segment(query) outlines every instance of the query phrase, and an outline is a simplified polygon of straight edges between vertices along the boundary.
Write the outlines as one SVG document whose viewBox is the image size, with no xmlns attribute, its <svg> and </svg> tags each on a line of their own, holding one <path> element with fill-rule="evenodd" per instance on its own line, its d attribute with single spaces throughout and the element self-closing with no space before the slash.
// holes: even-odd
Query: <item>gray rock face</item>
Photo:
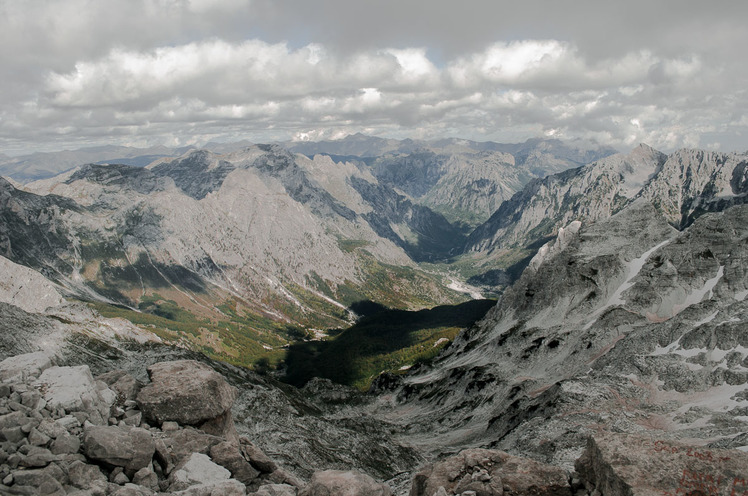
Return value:
<svg viewBox="0 0 748 496">
<path fill-rule="evenodd" d="M 699 446 L 690 446 L 661 440 L 654 437 L 607 433 L 600 433 L 590 438 L 584 453 L 576 463 L 576 469 L 582 482 L 591 490 L 606 496 L 680 494 L 700 494 L 729 495 L 744 494 L 748 489 L 748 454 L 735 450 L 722 450 Z"/>
<path fill-rule="evenodd" d="M 137 402 L 147 418 L 160 424 L 165 421 L 174 421 L 184 425 L 199 425 L 217 418 L 229 412 L 236 397 L 236 390 L 227 383 L 223 377 L 208 366 L 195 361 L 180 361 L 159 363 L 147 368 L 152 382 L 141 389 L 137 396 Z"/>
<path fill-rule="evenodd" d="M 699 439 L 732 447 L 745 446 L 745 409 L 748 404 L 748 379 L 743 370 L 746 345 L 740 331 L 748 320 L 746 269 L 748 265 L 748 206 L 736 206 L 717 214 L 705 214 L 679 233 L 656 208 L 641 199 L 610 218 L 582 228 L 562 241 L 559 251 L 548 249 L 504 295 L 483 321 L 463 333 L 430 365 L 405 376 L 380 398 L 380 415 L 405 426 L 407 439 L 427 450 L 443 451 L 445 447 L 490 446 L 570 469 L 595 425 L 633 433 L 656 432 L 664 439 Z"/>
<path fill-rule="evenodd" d="M 42 312 L 48 308 L 61 305 L 64 301 L 56 286 L 38 272 L 10 261 L 4 257 L 0 257 L 0 272 L 5 275 L 0 283 L 0 300 L 19 307 L 29 312 Z"/>
<path fill-rule="evenodd" d="M 226 469 L 213 462 L 207 455 L 194 453 L 180 464 L 169 476 L 170 486 L 170 491 L 180 491 L 194 485 L 208 485 L 225 481 L 231 478 L 231 473 Z"/>
<path fill-rule="evenodd" d="M 150 431 L 137 427 L 99 426 L 91 426 L 85 430 L 83 438 L 83 452 L 90 458 L 114 466 L 121 467 L 133 473 L 149 465 L 155 451 L 155 444 Z"/>
<path fill-rule="evenodd" d="M 331 495 L 346 496 L 391 496 L 391 492 L 388 486 L 377 482 L 367 475 L 351 471 L 347 471 L 327 470 L 329 471 L 315 472 L 310 482 L 299 494 L 299 496 L 327 496 Z"/>
<path fill-rule="evenodd" d="M 748 157 L 744 154 L 729 154 L 706 152 L 695 150 L 680 150 L 667 156 L 642 144 L 630 153 L 611 156 L 580 168 L 567 171 L 530 182 L 525 188 L 499 207 L 489 220 L 470 235 L 467 246 L 467 251 L 484 252 L 515 246 L 527 246 L 576 220 L 586 223 L 607 218 L 639 198 L 646 199 L 674 226 L 684 228 L 705 212 L 723 210 L 729 206 L 745 203 L 748 198 L 745 193 L 742 180 Z"/>
<path fill-rule="evenodd" d="M 31 353 L 19 355 L 7 358 L 0 363 L 0 380 L 5 382 L 16 381 L 23 381 L 30 377 L 36 378 L 53 365 L 51 358 L 47 353 L 40 351 Z"/>
<path fill-rule="evenodd" d="M 542 464 L 530 459 L 512 456 L 505 452 L 480 449 L 470 449 L 421 469 L 414 477 L 409 496 L 431 496 L 440 492 L 447 494 L 464 494 L 472 490 L 476 496 L 500 496 L 505 493 L 520 496 L 571 496 L 572 492 L 565 472 L 558 467 Z"/>
</svg>

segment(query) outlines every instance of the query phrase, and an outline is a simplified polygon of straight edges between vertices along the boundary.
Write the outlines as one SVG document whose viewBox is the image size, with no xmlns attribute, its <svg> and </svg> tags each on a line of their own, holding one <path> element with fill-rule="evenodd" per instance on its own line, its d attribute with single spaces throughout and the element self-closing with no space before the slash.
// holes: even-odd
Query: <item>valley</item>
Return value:
<svg viewBox="0 0 748 496">
<path fill-rule="evenodd" d="M 499 274 L 505 264 L 514 263 L 513 255 L 464 259 L 463 250 L 469 230 L 531 178 L 605 154 L 549 142 L 528 142 L 513 155 L 505 151 L 508 145 L 449 140 L 436 143 L 385 140 L 354 135 L 347 144 L 322 142 L 301 148 L 292 144 L 223 146 L 220 153 L 203 150 L 173 150 L 178 158 L 158 157 L 148 166 L 88 163 L 61 173 L 27 183 L 19 190 L 6 181 L 3 186 L 6 199 L 4 245 L 11 260 L 42 272 L 74 300 L 86 302 L 107 318 L 123 318 L 167 341 L 242 366 L 279 367 L 289 345 L 328 330 L 349 327 L 358 318 L 353 306 L 368 300 L 392 309 L 411 311 L 466 302 L 483 291 L 492 297 L 518 273 L 503 277 L 503 284 L 481 283 L 480 274 Z M 100 150 L 103 159 L 115 151 L 127 155 L 129 163 L 138 163 L 135 150 Z M 431 346 L 444 336 L 435 331 L 422 335 L 423 346 Z M 477 289 L 462 289 L 471 276 Z M 143 160 L 154 157 L 151 150 L 145 150 Z M 40 168 L 53 160 L 45 155 Z"/>
</svg>

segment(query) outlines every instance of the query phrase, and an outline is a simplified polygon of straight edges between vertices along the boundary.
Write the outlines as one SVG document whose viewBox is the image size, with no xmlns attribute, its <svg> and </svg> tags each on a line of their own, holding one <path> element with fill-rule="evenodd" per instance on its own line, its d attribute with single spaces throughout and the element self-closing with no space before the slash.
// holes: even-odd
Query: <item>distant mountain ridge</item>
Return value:
<svg viewBox="0 0 748 496">
<path fill-rule="evenodd" d="M 367 158 L 380 156 L 387 153 L 407 154 L 423 149 L 437 150 L 441 153 L 454 153 L 484 151 L 501 151 L 518 155 L 520 163 L 542 156 L 555 160 L 569 161 L 577 165 L 590 162 L 601 155 L 616 153 L 613 149 L 582 142 L 577 145 L 572 145 L 556 140 L 531 139 L 522 144 L 504 144 L 454 139 L 446 139 L 433 141 L 397 140 L 367 136 L 359 133 L 339 140 L 331 141 L 307 142 L 290 141 L 277 144 L 294 153 L 300 153 L 310 156 L 321 154 Z M 0 176 L 6 176 L 23 183 L 51 177 L 86 163 L 116 163 L 141 167 L 163 158 L 176 158 L 197 147 L 192 145 L 179 147 L 158 146 L 143 148 L 124 146 L 107 145 L 56 152 L 42 152 L 12 157 L 0 153 Z M 254 144 L 246 140 L 224 143 L 210 142 L 199 148 L 221 154 L 235 152 Z"/>
<path fill-rule="evenodd" d="M 684 228 L 704 212 L 723 209 L 727 206 L 748 202 L 748 189 L 745 178 L 748 154 L 709 152 L 694 150 L 679 150 L 668 156 L 645 145 L 641 145 L 629 153 L 613 155 L 584 166 L 531 181 L 526 187 L 500 206 L 490 219 L 470 234 L 465 250 L 476 252 L 490 252 L 518 246 L 526 246 L 554 233 L 574 220 L 592 221 L 609 217 L 639 198 L 646 198 L 661 211 L 672 225 Z"/>
</svg>

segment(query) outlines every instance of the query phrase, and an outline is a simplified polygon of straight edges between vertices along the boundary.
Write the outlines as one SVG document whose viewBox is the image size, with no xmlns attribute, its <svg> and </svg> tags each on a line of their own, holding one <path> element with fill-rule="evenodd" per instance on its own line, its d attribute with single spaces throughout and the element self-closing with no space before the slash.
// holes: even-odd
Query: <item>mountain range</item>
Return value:
<svg viewBox="0 0 748 496">
<path fill-rule="evenodd" d="M 53 177 L 19 185 L 0 179 L 0 246 L 7 280 L 0 288 L 4 334 L 0 347 L 5 356 L 48 347 L 67 363 L 90 363 L 102 372 L 116 366 L 142 372 L 141 349 L 151 357 L 198 352 L 232 364 L 279 367 L 271 376 L 293 371 L 298 390 L 267 377 L 251 379 L 264 393 L 246 391 L 237 405 L 237 426 L 303 478 L 316 466 L 359 468 L 402 489 L 409 473 L 422 461 L 474 447 L 497 448 L 572 470 L 590 435 L 599 430 L 647 435 L 714 447 L 746 449 L 748 277 L 748 155 L 684 149 L 666 155 L 643 144 L 626 154 L 544 140 L 517 145 L 479 144 L 457 140 L 427 143 L 377 139 L 357 135 L 344 142 L 248 145 L 229 151 L 189 150 L 178 157 L 161 157 L 146 166 L 87 164 Z M 367 394 L 328 381 L 341 379 L 321 365 L 337 360 L 353 368 L 363 360 L 380 368 L 356 385 L 372 384 Z M 482 292 L 499 298 L 485 316 L 464 320 L 449 317 Z M 284 369 L 284 355 L 302 343 L 304 369 Z M 376 340 L 378 334 L 407 352 L 396 352 Z M 325 435 L 340 445 L 326 450 Z M 357 434 L 344 442 L 347 429 Z"/>
</svg>

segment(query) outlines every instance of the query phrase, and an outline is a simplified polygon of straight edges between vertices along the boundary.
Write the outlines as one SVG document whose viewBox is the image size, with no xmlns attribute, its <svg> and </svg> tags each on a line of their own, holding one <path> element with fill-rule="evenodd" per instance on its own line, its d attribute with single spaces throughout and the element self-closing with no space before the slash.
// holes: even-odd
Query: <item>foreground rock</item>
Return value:
<svg viewBox="0 0 748 496">
<path fill-rule="evenodd" d="M 654 495 L 720 495 L 741 496 L 748 493 L 748 454 L 737 450 L 724 450 L 690 446 L 655 439 L 648 437 L 609 433 L 596 435 L 590 438 L 585 452 L 575 465 L 581 481 L 590 491 L 606 496 Z"/>
<path fill-rule="evenodd" d="M 228 384 L 223 377 L 207 365 L 191 360 L 156 363 L 147 369 L 152 383 L 141 389 L 137 396 L 137 401 L 147 420 L 160 424 L 167 421 L 173 421 L 183 425 L 192 425 L 212 434 L 236 437 L 230 410 L 236 397 L 236 390 Z"/>
<path fill-rule="evenodd" d="M 309 484 L 300 492 L 300 496 L 326 496 L 330 495 L 343 496 L 391 496 L 391 492 L 388 486 L 377 482 L 372 478 L 366 475 L 352 471 L 348 471 L 328 470 L 329 471 L 316 472 L 313 476 Z"/>
<path fill-rule="evenodd" d="M 566 474 L 560 468 L 539 463 L 531 459 L 516 457 L 500 451 L 480 449 L 468 449 L 457 455 L 425 467 L 414 476 L 410 496 L 444 496 L 458 494 L 473 494 L 477 496 L 501 496 L 505 493 L 516 496 L 571 496 L 571 490 Z"/>
<path fill-rule="evenodd" d="M 221 426 L 223 434 L 227 425 L 231 427 L 231 402 L 235 394 L 221 376 L 208 367 L 192 361 L 164 362 L 153 367 L 156 384 L 146 385 L 146 395 L 137 395 L 141 384 L 124 371 L 112 371 L 95 379 L 87 366 L 57 367 L 47 355 L 35 353 L 8 358 L 0 363 L 0 494 L 49 495 L 151 496 L 157 493 L 190 496 L 243 496 L 249 492 L 270 495 L 295 496 L 303 484 L 285 471 L 246 438 L 238 438 L 230 428 L 227 435 L 216 435 L 179 422 L 195 422 L 199 428 Z M 152 391 L 165 390 L 172 404 L 149 400 L 148 387 Z M 138 406 L 135 396 L 150 408 L 147 416 Z M 160 428 L 149 425 L 146 419 L 159 419 Z"/>
<path fill-rule="evenodd" d="M 132 475 L 139 470 L 151 465 L 155 447 L 152 435 L 149 431 L 138 427 L 118 426 L 93 426 L 85 430 L 83 440 L 84 452 L 88 458 L 116 467 L 122 467 Z"/>
</svg>

